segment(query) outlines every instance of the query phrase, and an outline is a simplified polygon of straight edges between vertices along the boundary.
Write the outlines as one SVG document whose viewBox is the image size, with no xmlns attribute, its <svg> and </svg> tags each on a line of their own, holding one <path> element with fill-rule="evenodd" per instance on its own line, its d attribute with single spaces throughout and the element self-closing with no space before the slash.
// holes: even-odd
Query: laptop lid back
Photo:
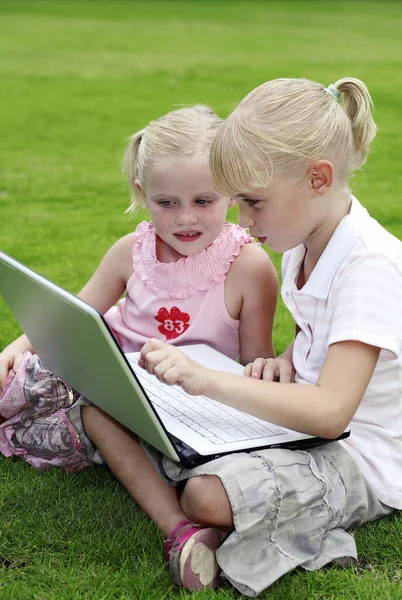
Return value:
<svg viewBox="0 0 402 600">
<path fill-rule="evenodd" d="M 72 387 L 138 435 L 177 462 L 179 458 L 165 430 L 152 406 L 145 397 L 142 390 L 118 345 L 102 317 L 97 311 L 82 300 L 52 283 L 0 251 L 0 292 L 47 369 L 68 382 Z"/>
</svg>

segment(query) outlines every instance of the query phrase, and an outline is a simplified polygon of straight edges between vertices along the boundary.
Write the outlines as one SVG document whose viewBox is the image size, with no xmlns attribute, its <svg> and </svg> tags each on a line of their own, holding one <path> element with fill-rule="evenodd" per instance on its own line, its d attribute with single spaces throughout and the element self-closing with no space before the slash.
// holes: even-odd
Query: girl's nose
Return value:
<svg viewBox="0 0 402 600">
<path fill-rule="evenodd" d="M 197 223 L 198 220 L 195 214 L 191 211 L 182 211 L 177 215 L 176 220 L 176 224 L 179 225 L 188 225 Z"/>
<path fill-rule="evenodd" d="M 244 211 L 240 210 L 239 221 L 239 225 L 244 228 L 250 228 L 255 226 L 256 224 L 255 220 L 249 215 Z"/>
</svg>

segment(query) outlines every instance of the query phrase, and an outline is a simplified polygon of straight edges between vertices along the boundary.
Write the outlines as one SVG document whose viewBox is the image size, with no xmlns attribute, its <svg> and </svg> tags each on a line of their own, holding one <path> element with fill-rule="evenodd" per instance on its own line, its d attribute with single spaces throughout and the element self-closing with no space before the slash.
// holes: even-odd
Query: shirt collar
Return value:
<svg viewBox="0 0 402 600">
<path fill-rule="evenodd" d="M 317 298 L 323 300 L 327 298 L 334 277 L 340 266 L 360 236 L 365 226 L 369 213 L 353 195 L 350 212 L 341 220 L 314 268 L 308 280 L 299 293 Z M 296 283 L 296 278 L 299 272 L 301 264 L 305 254 L 305 248 L 302 243 L 292 251 L 288 267 L 288 273 L 292 280 Z"/>
</svg>

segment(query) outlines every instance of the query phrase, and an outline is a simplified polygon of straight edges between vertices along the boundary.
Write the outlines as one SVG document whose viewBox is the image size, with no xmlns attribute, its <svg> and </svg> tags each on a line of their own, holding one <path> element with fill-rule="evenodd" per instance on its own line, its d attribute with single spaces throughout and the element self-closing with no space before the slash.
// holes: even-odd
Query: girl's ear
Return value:
<svg viewBox="0 0 402 600">
<path fill-rule="evenodd" d="M 229 208 L 233 208 L 236 204 L 236 201 L 232 196 L 229 201 Z"/>
<path fill-rule="evenodd" d="M 135 187 L 136 187 L 142 196 L 143 196 L 143 191 L 139 180 L 137 178 L 134 182 Z"/>
<path fill-rule="evenodd" d="M 311 163 L 307 171 L 307 177 L 308 177 L 310 186 L 313 192 L 318 194 L 323 195 L 329 191 L 332 187 L 334 182 L 334 171 L 333 164 L 327 160 L 318 160 Z"/>
</svg>

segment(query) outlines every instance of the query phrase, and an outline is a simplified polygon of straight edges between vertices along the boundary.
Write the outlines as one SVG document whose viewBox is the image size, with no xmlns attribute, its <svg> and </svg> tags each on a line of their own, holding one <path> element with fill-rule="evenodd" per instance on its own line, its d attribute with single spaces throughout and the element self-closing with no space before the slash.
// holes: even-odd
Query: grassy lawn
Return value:
<svg viewBox="0 0 402 600">
<path fill-rule="evenodd" d="M 118 165 L 128 136 L 177 104 L 208 103 L 224 117 L 249 90 L 265 80 L 279 76 L 303 76 L 328 84 L 347 74 L 365 80 L 375 100 L 379 135 L 366 168 L 353 179 L 353 190 L 376 218 L 398 237 L 402 237 L 401 201 L 402 103 L 402 5 L 396 2 L 322 1 L 157 1 L 0 0 L 0 248 L 75 293 L 82 287 L 109 246 L 137 224 L 122 214 L 130 198 Z M 5 600 L 142 599 L 187 598 L 191 595 L 173 586 L 163 558 L 162 537 L 105 468 L 90 469 L 68 476 L 56 471 L 37 472 L 20 461 L 0 459 L 0 598 Z M 297 572 L 286 576 L 260 597 L 280 600 L 401 599 L 401 574 L 402 520 L 398 514 L 355 532 L 361 562 L 357 568 L 333 568 L 313 573 Z M 280 304 L 275 331 L 275 343 L 278 353 L 290 342 L 294 326 Z M 4 303 L 0 302 L 0 349 L 19 334 L 19 329 Z M 194 594 L 195 598 L 235 599 L 240 596 L 231 588 Z M 272 255 L 278 270 L 281 256 Z"/>
</svg>

